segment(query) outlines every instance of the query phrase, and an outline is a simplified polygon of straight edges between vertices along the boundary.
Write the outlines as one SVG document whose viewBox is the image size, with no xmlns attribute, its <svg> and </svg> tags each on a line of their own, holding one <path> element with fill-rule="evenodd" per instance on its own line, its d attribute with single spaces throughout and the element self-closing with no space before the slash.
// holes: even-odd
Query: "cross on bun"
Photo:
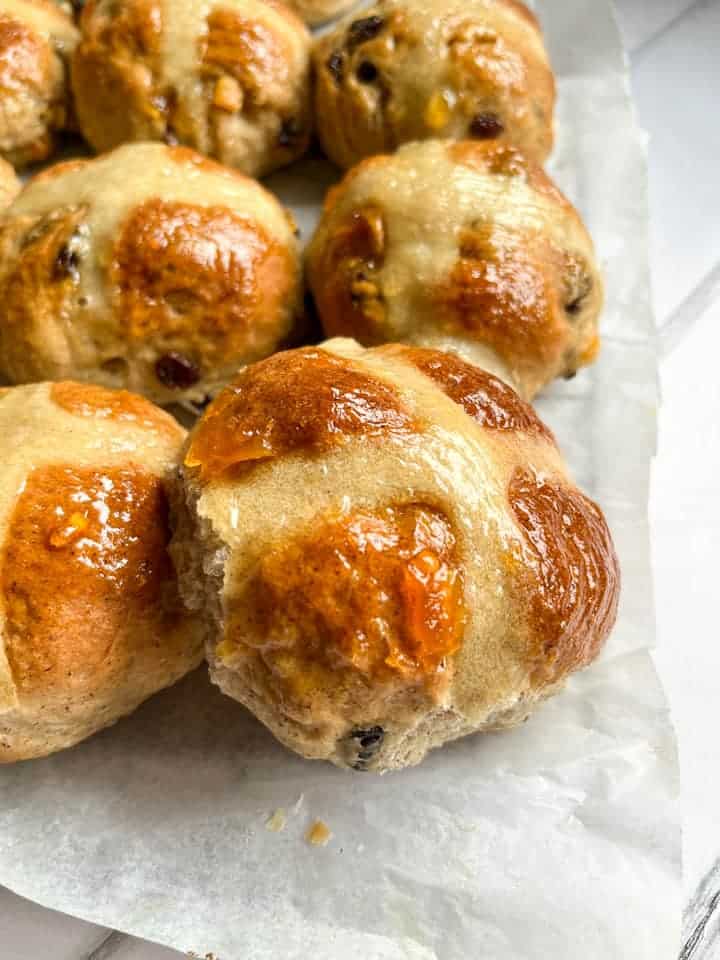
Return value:
<svg viewBox="0 0 720 960">
<path fill-rule="evenodd" d="M 0 372 L 13 383 L 74 378 L 137 391 L 160 403 L 203 401 L 233 375 L 240 365 L 272 353 L 290 333 L 301 306 L 301 273 L 294 222 L 275 198 L 258 183 L 185 148 L 172 148 L 157 144 L 131 144 L 91 161 L 75 160 L 52 167 L 33 179 L 0 218 L 0 300 L 3 304 L 3 321 L 0 325 Z"/>
<path fill-rule="evenodd" d="M 188 146 L 252 176 L 260 176 L 289 163 L 306 151 L 310 138 L 310 34 L 301 20 L 284 4 L 270 0 L 89 0 L 81 16 L 82 37 L 72 61 L 72 83 L 79 125 L 84 136 L 99 153 L 125 142 L 156 140 Z"/>
<path fill-rule="evenodd" d="M 356 4 L 356 0 L 287 0 L 287 5 L 308 23 L 314 25 L 323 23 L 345 12 Z"/>
<path fill-rule="evenodd" d="M 217 398 L 188 437 L 181 470 L 184 492 L 173 499 L 177 522 L 172 547 L 186 603 L 203 611 L 209 627 L 207 654 L 212 678 L 225 693 L 245 704 L 284 744 L 301 754 L 358 770 L 384 771 L 420 762 L 428 750 L 463 735 L 518 724 L 544 698 L 560 689 L 567 675 L 593 661 L 615 622 L 620 577 L 611 537 L 600 509 L 573 485 L 550 431 L 507 384 L 455 355 L 429 349 L 396 345 L 364 349 L 351 340 L 340 339 L 279 354 L 245 369 Z"/>
<path fill-rule="evenodd" d="M 527 399 L 556 376 L 572 376 L 581 365 L 591 362 L 598 352 L 597 323 L 603 300 L 602 284 L 591 240 L 577 211 L 539 167 L 509 146 L 475 142 L 427 141 L 403 146 L 396 154 L 372 158 L 355 167 L 327 196 L 322 217 L 307 251 L 307 277 L 326 335 L 351 336 L 367 345 L 396 341 L 453 349 L 506 379 Z"/>
<path fill-rule="evenodd" d="M 314 91 L 316 126 L 324 151 L 337 165 L 346 168 L 371 155 L 392 151 L 405 142 L 436 137 L 459 139 L 498 140 L 517 146 L 540 164 L 547 158 L 553 144 L 554 79 L 537 19 L 519 0 L 384 0 L 348 19 L 317 40 L 313 55 L 316 79 Z"/>
<path fill-rule="evenodd" d="M 186 432 L 168 415 L 137 395 L 69 382 L 0 389 L 0 659 L 0 763 L 43 756 L 75 744 L 135 709 L 146 697 L 178 680 L 202 660 L 202 637 L 199 622 L 183 608 L 168 551 L 168 506 L 164 476 L 174 464 Z"/>
</svg>

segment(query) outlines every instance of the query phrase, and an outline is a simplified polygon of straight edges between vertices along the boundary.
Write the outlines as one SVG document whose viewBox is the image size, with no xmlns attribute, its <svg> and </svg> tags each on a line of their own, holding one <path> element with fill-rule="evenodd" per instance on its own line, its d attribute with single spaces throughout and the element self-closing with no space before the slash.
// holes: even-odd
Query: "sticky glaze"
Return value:
<svg viewBox="0 0 720 960">
<path fill-rule="evenodd" d="M 247 219 L 225 207 L 163 202 L 153 198 L 134 208 L 123 224 L 114 252 L 108 278 L 117 290 L 115 307 L 120 325 L 130 339 L 139 340 L 169 336 L 180 337 L 192 360 L 193 348 L 209 364 L 215 357 L 223 359 L 228 352 L 238 354 L 249 352 L 277 334 L 277 315 L 296 282 L 292 251 L 271 239 L 259 222 Z"/>
<path fill-rule="evenodd" d="M 460 235 L 459 258 L 446 283 L 440 284 L 435 293 L 438 312 L 450 327 L 458 328 L 473 338 L 493 347 L 512 369 L 522 369 L 530 363 L 540 363 L 550 366 L 558 362 L 565 343 L 565 320 L 556 285 L 552 249 L 535 236 L 530 243 L 524 242 L 512 231 L 493 225 L 479 225 L 474 229 L 466 229 Z"/>
<path fill-rule="evenodd" d="M 206 65 L 216 68 L 233 77 L 239 82 L 244 93 L 252 99 L 260 99 L 264 85 L 270 82 L 282 84 L 290 82 L 288 65 L 291 60 L 291 50 L 280 33 L 261 21 L 247 18 L 230 8 L 216 7 L 207 18 L 208 31 L 199 41 L 200 58 Z"/>
<path fill-rule="evenodd" d="M 317 286 L 316 297 L 328 336 L 353 336 L 368 344 L 379 338 L 385 316 L 385 307 L 378 272 L 384 262 L 385 242 L 385 226 L 382 211 L 375 205 L 366 205 L 352 212 L 333 234 L 323 254 L 322 262 L 315 268 L 326 281 Z"/>
<path fill-rule="evenodd" d="M 313 453 L 329 449 L 351 438 L 388 439 L 394 434 L 411 432 L 414 428 L 413 418 L 394 389 L 368 374 L 351 362 L 316 348 L 302 348 L 275 355 L 248 368 L 212 403 L 193 433 L 184 464 L 193 468 L 199 467 L 201 480 L 209 480 L 232 470 L 242 469 L 262 461 L 299 451 Z"/>
<path fill-rule="evenodd" d="M 317 670 L 334 672 L 338 677 L 346 670 L 374 683 L 432 684 L 449 669 L 448 659 L 460 648 L 464 620 L 463 579 L 455 554 L 455 537 L 445 514 L 425 504 L 407 504 L 319 520 L 313 529 L 270 550 L 260 562 L 258 574 L 231 615 L 226 636 L 231 640 L 251 648 L 263 659 L 286 696 L 302 695 Z"/>
<path fill-rule="evenodd" d="M 537 651 L 536 680 L 551 682 L 591 662 L 600 650 L 615 621 L 618 605 L 620 577 L 617 559 L 607 525 L 599 507 L 578 491 L 559 482 L 544 479 L 530 471 L 518 469 L 513 476 L 508 491 L 508 498 L 514 517 L 524 536 L 523 560 L 527 567 L 526 597 L 529 605 L 531 628 L 536 639 Z"/>
<path fill-rule="evenodd" d="M 425 348 L 391 347 L 437 384 L 450 398 L 463 407 L 466 412 L 483 427 L 492 430 L 523 433 L 540 437 L 554 443 L 554 437 L 529 404 L 523 401 L 515 391 L 496 377 L 463 360 L 454 354 Z"/>
<path fill-rule="evenodd" d="M 142 397 L 124 390 L 111 390 L 94 384 L 83 384 L 70 381 L 61 381 L 50 385 L 50 397 L 53 402 L 66 411 L 77 416 L 112 420 L 160 431 L 175 437 L 182 437 L 183 431 L 179 424 L 170 415 Z"/>
<path fill-rule="evenodd" d="M 113 656 L 114 645 L 126 631 L 136 629 L 141 621 L 166 619 L 170 630 L 174 615 L 163 613 L 161 599 L 163 586 L 172 576 L 166 546 L 169 538 L 166 497 L 160 479 L 136 467 L 108 470 L 85 469 L 63 466 L 46 466 L 32 471 L 15 505 L 3 547 L 0 577 L 6 618 L 5 631 L 6 654 L 19 692 L 31 695 L 36 686 L 45 695 L 54 687 L 82 687 L 86 677 L 92 677 L 104 660 Z"/>
</svg>

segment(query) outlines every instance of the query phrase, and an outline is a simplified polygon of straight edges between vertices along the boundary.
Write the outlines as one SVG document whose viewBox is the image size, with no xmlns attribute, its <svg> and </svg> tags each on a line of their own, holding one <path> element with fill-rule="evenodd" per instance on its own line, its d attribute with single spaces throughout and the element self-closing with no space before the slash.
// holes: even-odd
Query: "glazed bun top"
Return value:
<svg viewBox="0 0 720 960">
<path fill-rule="evenodd" d="M 0 454 L 3 466 L 0 482 L 0 762 L 40 755 L 69 745 L 110 722 L 198 663 L 200 634 L 180 603 L 168 553 L 169 527 L 165 476 L 175 463 L 185 432 L 170 416 L 137 395 L 69 382 L 0 389 Z"/>
<path fill-rule="evenodd" d="M 491 139 L 513 144 L 542 164 L 553 144 L 554 79 L 538 22 L 528 8 L 515 0 L 383 0 L 376 5 L 352 15 L 317 41 L 314 56 L 316 76 L 315 109 L 318 132 L 326 154 L 341 167 L 349 167 L 364 157 L 396 149 L 402 143 L 431 137 Z"/>
<path fill-rule="evenodd" d="M 602 282 L 590 237 L 578 213 L 541 168 L 513 148 L 501 144 L 466 141 L 425 141 L 403 146 L 395 155 L 373 157 L 356 166 L 327 196 L 321 220 L 307 250 L 308 281 L 327 335 L 349 335 L 368 345 L 395 340 L 452 349 L 505 378 L 527 399 L 556 376 L 569 376 L 594 359 L 598 349 L 598 319 L 603 300 Z"/>
<path fill-rule="evenodd" d="M 51 154 L 55 146 L 55 132 L 67 126 L 71 111 L 68 96 L 67 69 L 69 59 L 78 41 L 78 32 L 71 18 L 52 0 L 0 0 L 0 89 L 2 93 L 2 111 L 0 115 L 0 154 L 18 167 L 43 161 Z"/>
<path fill-rule="evenodd" d="M 343 761 L 352 729 L 378 724 L 397 733 L 392 755 L 378 761 L 392 766 L 417 761 L 432 744 L 515 717 L 596 656 L 614 622 L 619 578 L 611 538 L 599 508 L 573 486 L 552 436 L 528 405 L 500 380 L 453 355 L 432 350 L 394 345 L 365 350 L 350 340 L 339 340 L 274 356 L 246 369 L 216 400 L 190 435 L 183 466 L 189 509 L 195 519 L 196 566 L 180 578 L 187 596 L 204 577 L 211 580 L 203 605 L 217 616 L 215 641 L 207 653 L 218 683 L 254 710 L 282 740 L 306 755 Z M 412 746 L 415 728 L 429 714 L 453 720 Z"/>
<path fill-rule="evenodd" d="M 0 293 L 5 307 L 0 334 L 0 369 L 13 382 L 72 378 L 135 390 L 160 403 L 202 399 L 228 380 L 241 365 L 271 353 L 291 330 L 300 307 L 300 267 L 294 223 L 278 201 L 258 183 L 185 148 L 172 148 L 159 144 L 129 144 L 94 160 L 76 160 L 54 166 L 33 179 L 0 218 Z"/>
<path fill-rule="evenodd" d="M 291 8 L 272 0 L 89 0 L 81 19 L 82 38 L 73 58 L 72 81 L 79 124 L 83 135 L 99 153 L 125 142 L 147 140 L 186 145 L 250 175 L 261 176 L 292 161 L 306 150 L 310 137 L 310 33 Z"/>
</svg>

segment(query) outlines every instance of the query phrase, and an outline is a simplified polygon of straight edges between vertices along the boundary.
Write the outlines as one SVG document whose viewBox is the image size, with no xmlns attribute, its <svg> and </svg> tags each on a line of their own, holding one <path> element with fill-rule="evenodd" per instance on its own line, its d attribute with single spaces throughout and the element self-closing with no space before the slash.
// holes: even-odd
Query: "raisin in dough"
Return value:
<svg viewBox="0 0 720 960">
<path fill-rule="evenodd" d="M 89 0 L 81 19 L 82 38 L 72 63 L 72 82 L 80 128 L 91 145 L 100 153 L 128 141 L 162 140 L 167 143 L 187 145 L 249 175 L 260 176 L 291 162 L 306 150 L 310 135 L 310 35 L 302 22 L 287 6 L 270 0 Z"/>
<path fill-rule="evenodd" d="M 506 379 L 527 399 L 556 376 L 569 377 L 596 357 L 599 348 L 598 319 L 603 300 L 602 284 L 591 240 L 576 210 L 541 170 L 512 147 L 472 141 L 428 141 L 404 146 L 394 155 L 368 159 L 352 170 L 328 195 L 320 222 L 307 253 L 307 277 L 327 336 L 349 335 L 368 345 L 389 341 L 404 341 L 456 351 Z"/>
<path fill-rule="evenodd" d="M 78 32 L 69 16 L 49 0 L 0 0 L 0 155 L 17 167 L 43 161 L 54 152 L 57 133 L 68 126 L 71 111 L 69 102 L 68 63 L 78 40 Z"/>
<path fill-rule="evenodd" d="M 496 139 L 519 146 L 527 155 L 542 164 L 553 146 L 554 78 L 537 20 L 519 0 L 385 0 L 347 19 L 315 43 L 314 56 L 316 79 L 314 98 L 317 131 L 327 156 L 346 169 L 365 157 L 396 149 L 400 144 L 430 137 Z"/>
<path fill-rule="evenodd" d="M 271 353 L 290 332 L 300 305 L 300 268 L 293 222 L 275 198 L 256 182 L 189 150 L 154 144 L 132 144 L 90 161 L 72 161 L 50 168 L 30 182 L 0 218 L 0 300 L 4 308 L 0 334 L 0 372 L 14 384 L 37 380 L 78 379 L 137 391 L 160 403 L 201 401 L 229 379 L 241 365 Z"/>
<path fill-rule="evenodd" d="M 185 433 L 169 415 L 137 395 L 69 382 L 0 389 L 0 611 L 0 763 L 43 756 L 75 744 L 135 709 L 146 697 L 178 680 L 202 660 L 202 635 L 199 622 L 183 608 L 167 547 L 169 532 L 165 476 L 175 464 Z"/>
<path fill-rule="evenodd" d="M 173 500 L 177 521 L 172 547 L 186 603 L 202 611 L 209 624 L 208 658 L 212 678 L 225 693 L 245 704 L 282 742 L 300 754 L 360 770 L 384 771 L 420 762 L 428 750 L 465 734 L 516 725 L 544 698 L 560 689 L 565 678 L 595 658 L 615 620 L 619 569 L 601 510 L 574 487 L 552 436 L 530 408 L 505 383 L 450 353 L 393 344 L 365 350 L 351 340 L 336 339 L 319 346 L 281 353 L 247 368 L 217 399 L 191 433 L 182 463 L 183 499 Z"/>
</svg>

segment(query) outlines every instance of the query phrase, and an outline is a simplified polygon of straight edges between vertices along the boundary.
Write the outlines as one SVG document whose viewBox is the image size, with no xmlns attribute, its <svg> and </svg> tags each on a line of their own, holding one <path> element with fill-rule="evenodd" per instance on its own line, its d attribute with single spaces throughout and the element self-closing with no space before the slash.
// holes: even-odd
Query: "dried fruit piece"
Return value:
<svg viewBox="0 0 720 960">
<path fill-rule="evenodd" d="M 374 83 L 378 76 L 378 70 L 374 63 L 364 59 L 358 66 L 356 72 L 356 76 L 359 82 L 366 84 Z"/>
<path fill-rule="evenodd" d="M 424 114 L 424 121 L 426 126 L 434 130 L 439 130 L 446 126 L 450 118 L 451 112 L 449 100 L 450 94 L 446 91 L 436 91 L 430 98 L 426 106 Z"/>
<path fill-rule="evenodd" d="M 227 75 L 223 75 L 218 80 L 215 86 L 213 97 L 213 105 L 218 108 L 231 113 L 236 113 L 241 109 L 243 102 L 243 93 L 241 88 L 236 79 Z"/>
<path fill-rule="evenodd" d="M 469 124 L 469 132 L 472 137 L 476 139 L 496 139 L 502 135 L 504 131 L 504 126 L 497 114 L 490 112 L 486 112 L 475 115 Z"/>
<path fill-rule="evenodd" d="M 361 44 L 373 39 L 380 33 L 384 26 L 385 22 L 383 17 L 376 15 L 363 18 L 354 21 L 349 25 L 346 44 L 350 51 Z"/>
<path fill-rule="evenodd" d="M 175 352 L 171 352 L 162 356 L 156 361 L 155 370 L 158 380 L 169 388 L 186 389 L 190 387 L 198 381 L 200 377 L 199 367 L 189 358 L 182 354 Z"/>
<path fill-rule="evenodd" d="M 316 820 L 307 831 L 306 839 L 311 845 L 318 846 L 326 846 L 332 835 L 327 825 L 322 820 Z"/>
</svg>

